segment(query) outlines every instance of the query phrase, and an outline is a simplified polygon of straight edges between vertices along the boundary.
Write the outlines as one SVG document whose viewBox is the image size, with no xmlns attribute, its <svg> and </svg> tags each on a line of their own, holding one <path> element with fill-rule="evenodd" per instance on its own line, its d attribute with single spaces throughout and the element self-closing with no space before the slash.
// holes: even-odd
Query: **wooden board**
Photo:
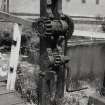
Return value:
<svg viewBox="0 0 105 105">
<path fill-rule="evenodd" d="M 84 31 L 78 30 L 74 30 L 73 36 L 78 36 L 87 37 L 94 38 L 105 39 L 105 33 L 97 32 Z"/>
<path fill-rule="evenodd" d="M 9 67 L 10 65 L 8 73 L 7 86 L 7 90 L 15 90 L 15 84 L 16 76 L 16 72 L 18 64 L 19 57 L 19 53 L 21 40 L 21 32 L 22 28 L 21 30 L 22 26 L 16 23 L 14 25 L 13 35 L 13 39 L 14 43 L 11 48 L 10 62 Z"/>
</svg>

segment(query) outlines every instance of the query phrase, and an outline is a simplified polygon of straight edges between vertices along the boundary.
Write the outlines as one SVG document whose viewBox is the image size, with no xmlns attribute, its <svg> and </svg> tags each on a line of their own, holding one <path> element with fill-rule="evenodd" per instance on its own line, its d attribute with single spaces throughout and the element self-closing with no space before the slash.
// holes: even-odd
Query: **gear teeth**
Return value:
<svg viewBox="0 0 105 105">
<path fill-rule="evenodd" d="M 49 18 L 42 18 L 42 20 L 40 22 L 44 24 L 43 32 L 41 32 L 41 37 L 43 35 L 43 37 L 46 37 L 47 38 L 47 37 L 51 37 L 52 34 L 52 25 L 51 25 L 51 20 Z M 38 30 L 41 31 L 41 30 Z M 41 29 L 39 28 L 39 29 Z"/>
<path fill-rule="evenodd" d="M 44 21 L 47 23 L 51 23 L 51 20 L 47 19 Z"/>
<path fill-rule="evenodd" d="M 45 35 L 51 36 L 53 34 L 46 32 Z"/>
<path fill-rule="evenodd" d="M 45 31 L 47 32 L 51 32 L 51 29 L 49 28 Z"/>
<path fill-rule="evenodd" d="M 45 34 L 47 37 L 52 35 L 52 34 L 51 31 L 52 33 L 51 26 L 51 20 L 47 19 L 45 19 L 45 21 L 46 33 Z"/>
<path fill-rule="evenodd" d="M 51 28 L 51 25 L 49 24 L 44 25 L 47 27 L 45 28 Z"/>
</svg>

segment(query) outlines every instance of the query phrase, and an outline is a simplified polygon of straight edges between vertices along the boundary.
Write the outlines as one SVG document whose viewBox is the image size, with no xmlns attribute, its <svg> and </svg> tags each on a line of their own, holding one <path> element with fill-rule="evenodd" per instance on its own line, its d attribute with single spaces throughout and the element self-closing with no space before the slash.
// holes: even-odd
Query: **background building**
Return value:
<svg viewBox="0 0 105 105">
<path fill-rule="evenodd" d="M 40 5 L 40 0 L 10 0 L 10 12 L 18 12 L 31 13 L 37 13 L 35 14 L 39 13 Z"/>
<path fill-rule="evenodd" d="M 104 15 L 105 7 L 105 0 L 63 0 L 63 9 L 64 13 L 72 15 L 72 14 L 75 15 L 96 15 L 94 16 L 99 15 Z M 13 12 L 18 12 L 33 13 L 39 13 L 40 4 L 40 0 L 20 0 L 22 1 L 18 0 L 10 0 L 10 11 Z"/>
<path fill-rule="evenodd" d="M 105 11 L 104 13 L 105 9 L 105 0 L 63 0 L 63 9 L 66 14 L 75 15 L 90 16 L 95 16 L 100 15 L 101 16 L 105 16 Z"/>
<path fill-rule="evenodd" d="M 63 9 L 64 13 L 68 14 L 69 15 L 78 15 L 82 16 L 80 15 L 85 16 L 95 16 L 99 15 L 101 16 L 105 16 L 105 0 L 63 0 Z M 10 12 L 16 12 L 21 13 L 19 12 L 23 13 L 21 12 L 28 13 L 34 13 L 39 14 L 40 4 L 40 0 L 9 0 L 9 9 Z M 8 0 L 0 0 L 0 6 L 3 2 L 4 1 L 8 1 Z"/>
</svg>

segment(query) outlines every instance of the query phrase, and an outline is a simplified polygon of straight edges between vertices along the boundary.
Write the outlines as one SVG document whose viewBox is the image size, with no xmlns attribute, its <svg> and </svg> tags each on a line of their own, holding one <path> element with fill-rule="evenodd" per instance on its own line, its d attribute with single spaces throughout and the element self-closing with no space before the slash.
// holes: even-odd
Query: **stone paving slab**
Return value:
<svg viewBox="0 0 105 105">
<path fill-rule="evenodd" d="M 18 96 L 17 97 L 16 93 L 12 92 L 8 93 L 10 92 L 6 91 L 6 87 L 0 87 L 0 105 L 25 105 L 23 100 Z"/>
</svg>

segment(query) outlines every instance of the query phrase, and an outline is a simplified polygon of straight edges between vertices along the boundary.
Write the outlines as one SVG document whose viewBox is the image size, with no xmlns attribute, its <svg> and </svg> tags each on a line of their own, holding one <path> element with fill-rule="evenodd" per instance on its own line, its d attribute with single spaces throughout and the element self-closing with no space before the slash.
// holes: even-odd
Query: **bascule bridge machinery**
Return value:
<svg viewBox="0 0 105 105">
<path fill-rule="evenodd" d="M 37 30 L 39 38 L 40 38 L 40 54 L 39 58 L 40 64 L 40 69 L 38 87 L 37 91 L 38 93 L 38 99 L 39 105 L 48 105 L 55 104 L 59 101 L 58 100 L 63 98 L 64 97 L 65 79 L 65 75 L 66 63 L 70 62 L 69 61 L 69 57 L 66 56 L 66 52 L 67 44 L 68 39 L 70 39 L 73 33 L 74 29 L 74 25 L 72 19 L 68 16 L 62 13 L 62 0 L 40 0 L 40 18 L 36 20 L 38 21 L 32 22 L 24 21 L 21 19 L 14 17 L 12 17 L 12 21 L 17 22 L 18 22 L 18 25 L 15 24 L 14 31 L 14 36 L 13 43 L 11 51 L 10 69 L 9 72 L 7 84 L 7 89 L 9 90 L 13 90 L 15 86 L 16 74 L 16 70 L 18 62 L 19 50 L 20 44 L 19 44 L 21 39 L 20 38 L 20 34 L 21 32 L 20 27 L 21 29 L 21 24 L 31 25 L 33 29 Z M 16 62 L 13 61 L 14 57 L 17 57 Z M 17 54 L 18 56 L 16 56 L 16 53 L 14 53 L 16 50 L 17 48 Z M 19 38 L 19 41 L 16 41 L 17 38 Z M 22 88 L 18 86 L 17 88 Z M 15 35 L 16 33 L 16 37 Z"/>
<path fill-rule="evenodd" d="M 40 75 L 38 89 L 39 95 L 39 99 L 40 105 L 45 105 L 51 102 L 57 101 L 64 96 L 65 78 L 65 65 L 68 61 L 69 63 L 69 57 L 66 56 L 65 53 L 66 55 L 67 40 L 71 38 L 74 29 L 74 25 L 73 22 L 70 17 L 63 14 L 62 9 L 62 0 L 40 0 L 40 20 L 39 18 L 37 24 L 36 28 L 38 31 L 40 39 L 40 58 L 39 56 L 40 62 L 40 71 L 41 69 Z M 34 24 L 33 22 L 33 26 L 34 28 Z"/>
<path fill-rule="evenodd" d="M 7 90 L 12 91 L 10 90 L 15 90 L 15 87 L 17 68 L 19 58 L 19 54 L 21 38 L 22 29 L 22 25 L 26 25 L 30 26 L 34 29 L 37 30 L 39 38 L 40 38 L 40 54 L 39 58 L 40 62 L 40 69 L 38 87 L 37 91 L 38 95 L 38 101 L 39 105 L 47 105 L 56 104 L 58 100 L 63 98 L 64 97 L 65 79 L 65 75 L 66 63 L 70 62 L 69 61 L 69 57 L 66 56 L 67 40 L 70 39 L 73 33 L 74 29 L 74 25 L 72 19 L 68 16 L 62 13 L 62 0 L 40 0 L 40 18 L 35 21 L 33 21 L 25 20 L 5 12 L 9 12 L 9 5 L 8 7 L 9 0 L 3 0 L 2 4 L 2 8 L 4 12 L 0 12 L 2 18 L 7 21 L 10 22 L 14 23 L 13 36 L 11 51 L 10 63 L 10 67 L 8 73 L 7 86 Z M 21 85 L 18 85 L 17 88 L 23 90 L 21 87 Z"/>
<path fill-rule="evenodd" d="M 10 66 L 8 72 L 7 86 L 7 90 L 11 92 L 11 90 L 13 91 L 16 89 L 20 92 L 22 97 L 26 98 L 31 104 L 32 100 L 35 105 L 36 103 L 35 104 L 36 99 L 38 104 L 39 105 L 59 105 L 62 100 L 64 96 L 64 93 L 65 89 L 68 93 L 69 85 L 69 79 L 67 82 L 65 79 L 66 74 L 67 70 L 67 63 L 68 63 L 70 59 L 69 58 L 66 54 L 67 54 L 67 43 L 68 39 L 70 39 L 73 33 L 74 29 L 74 24 L 70 16 L 65 15 L 62 11 L 62 0 L 40 0 L 40 18 L 35 21 L 30 20 L 26 20 L 15 16 L 8 13 L 6 12 L 9 12 L 9 0 L 3 0 L 2 5 L 2 10 L 5 12 L 0 12 L 0 17 L 7 21 L 5 22 L 10 22 L 14 23 L 13 26 L 13 37 L 11 50 L 10 61 Z M 40 51 L 39 57 L 40 73 L 37 75 L 39 76 L 37 85 L 37 89 L 29 90 L 25 93 L 25 89 L 22 88 L 22 83 L 21 78 L 23 75 L 21 74 L 21 70 L 17 71 L 18 66 L 19 54 L 21 39 L 22 29 L 22 25 L 26 25 L 31 27 L 33 30 L 37 31 L 40 42 L 39 41 L 40 48 L 39 53 Z M 104 83 L 101 91 L 103 92 L 102 95 L 104 95 L 105 93 Z M 37 100 L 35 97 L 33 94 L 33 90 L 35 90 L 37 94 Z M 17 83 L 16 76 L 19 77 L 19 81 Z M 67 77 L 70 77 L 70 73 L 69 71 Z M 76 31 L 78 33 L 77 34 L 82 31 Z M 94 105 L 90 103 L 89 105 Z M 85 33 L 82 33 L 83 37 L 84 36 L 83 34 Z"/>
</svg>

